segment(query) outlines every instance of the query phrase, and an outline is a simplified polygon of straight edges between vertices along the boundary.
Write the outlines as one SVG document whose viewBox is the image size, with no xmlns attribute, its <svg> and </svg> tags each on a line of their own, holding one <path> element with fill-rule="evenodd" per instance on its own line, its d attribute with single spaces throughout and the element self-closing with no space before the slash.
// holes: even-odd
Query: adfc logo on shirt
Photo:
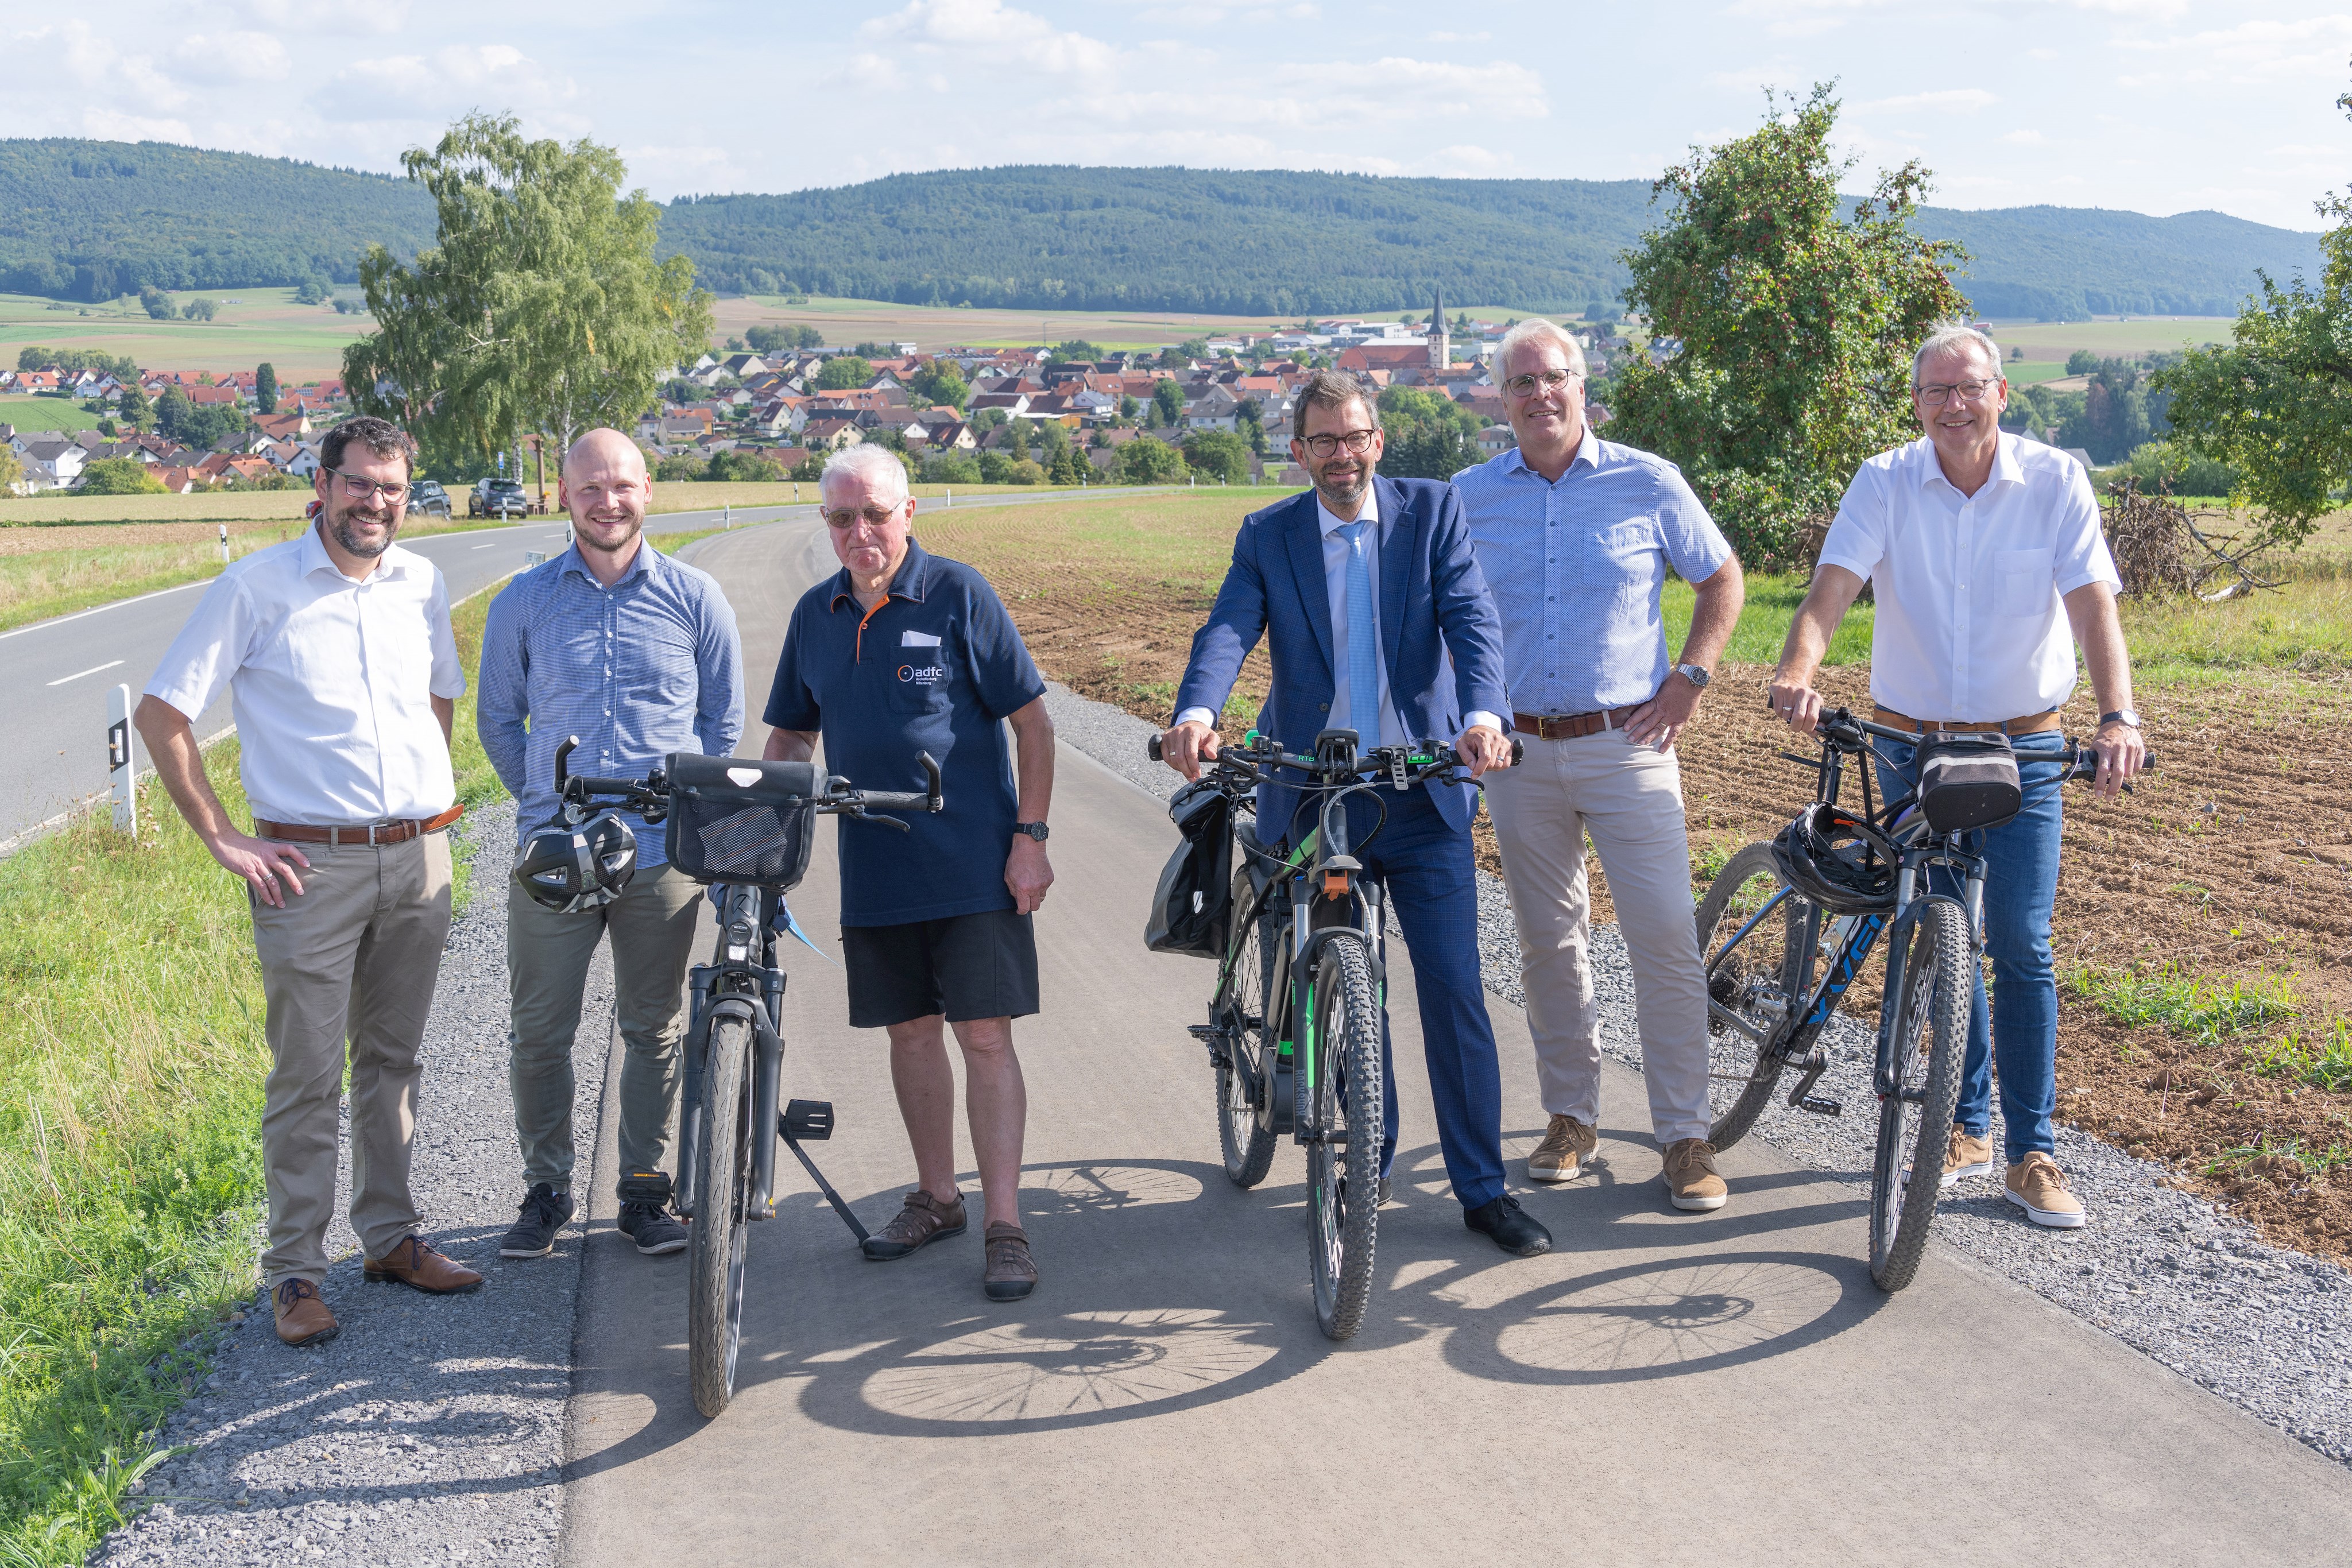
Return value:
<svg viewBox="0 0 2352 1568">
<path fill-rule="evenodd" d="M 926 686 L 940 682 L 947 677 L 947 671 L 942 664 L 920 667 L 907 665 L 899 666 L 897 673 L 898 679 L 902 683 L 911 683 Z"/>
</svg>

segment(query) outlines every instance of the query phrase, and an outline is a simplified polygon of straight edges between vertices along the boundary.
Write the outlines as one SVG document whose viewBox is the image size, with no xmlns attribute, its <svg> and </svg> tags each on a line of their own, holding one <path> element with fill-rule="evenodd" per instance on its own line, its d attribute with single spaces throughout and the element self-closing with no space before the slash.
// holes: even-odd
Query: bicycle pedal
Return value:
<svg viewBox="0 0 2352 1568">
<path fill-rule="evenodd" d="M 1841 1103 L 1822 1097 L 1812 1095 L 1804 1095 L 1796 1102 L 1798 1108 L 1819 1114 L 1833 1117 L 1841 1116 L 1843 1108 Z"/>
<path fill-rule="evenodd" d="M 835 1129 L 835 1110 L 831 1103 L 794 1099 L 790 1102 L 780 1118 L 780 1132 L 784 1138 L 793 1141 L 827 1141 Z"/>
<path fill-rule="evenodd" d="M 1223 1032 L 1219 1026 L 1212 1024 L 1195 1024 L 1187 1027 L 1187 1031 L 1193 1039 L 1205 1044 L 1214 1041 Z"/>
</svg>

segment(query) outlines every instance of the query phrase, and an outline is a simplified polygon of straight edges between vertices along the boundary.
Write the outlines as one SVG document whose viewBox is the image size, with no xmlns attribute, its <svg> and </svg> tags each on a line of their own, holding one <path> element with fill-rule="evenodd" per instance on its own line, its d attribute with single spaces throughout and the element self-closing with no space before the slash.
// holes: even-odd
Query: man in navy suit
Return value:
<svg viewBox="0 0 2352 1568">
<path fill-rule="evenodd" d="M 1247 653 L 1265 635 L 1273 662 L 1273 688 L 1257 726 L 1292 753 L 1308 753 L 1324 728 L 1355 729 L 1364 748 L 1449 737 L 1474 777 L 1510 763 L 1500 714 L 1508 711 L 1500 618 L 1475 559 L 1461 500 L 1448 483 L 1377 478 L 1383 437 L 1370 399 L 1351 376 L 1319 371 L 1300 388 L 1292 456 L 1309 473 L 1315 488 L 1246 517 L 1211 618 L 1196 636 L 1162 756 L 1189 779 L 1219 750 L 1214 725 Z M 1468 783 L 1349 798 L 1348 830 L 1369 877 L 1383 884 L 1413 961 L 1425 1050 L 1445 1167 L 1468 1226 L 1518 1257 L 1549 1250 L 1549 1233 L 1504 1191 L 1497 1053 L 1479 976 L 1472 823 L 1477 789 Z M 1258 792 L 1258 832 L 1269 842 L 1311 830 L 1290 824 L 1299 791 L 1269 786 Z M 1397 1137 L 1397 1105 L 1384 1018 L 1382 1190 Z"/>
</svg>

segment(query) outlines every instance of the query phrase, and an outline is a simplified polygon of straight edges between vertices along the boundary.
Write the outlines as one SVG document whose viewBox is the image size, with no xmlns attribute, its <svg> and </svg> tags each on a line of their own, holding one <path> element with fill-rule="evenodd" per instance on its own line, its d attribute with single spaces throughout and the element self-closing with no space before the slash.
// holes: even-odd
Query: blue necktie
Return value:
<svg viewBox="0 0 2352 1568">
<path fill-rule="evenodd" d="M 1348 626 L 1349 643 L 1349 671 L 1351 725 L 1359 734 L 1360 747 L 1367 749 L 1380 745 L 1381 729 L 1376 661 L 1380 655 L 1374 624 L 1375 612 L 1368 556 L 1369 518 L 1343 527 L 1349 547 L 1347 583 Z"/>
</svg>

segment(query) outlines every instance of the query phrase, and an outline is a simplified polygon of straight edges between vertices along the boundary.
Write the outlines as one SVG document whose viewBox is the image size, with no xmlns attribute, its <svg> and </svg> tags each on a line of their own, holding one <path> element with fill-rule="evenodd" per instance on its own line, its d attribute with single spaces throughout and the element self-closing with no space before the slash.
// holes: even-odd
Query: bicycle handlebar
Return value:
<svg viewBox="0 0 2352 1568">
<path fill-rule="evenodd" d="M 854 789 L 846 779 L 829 775 L 824 793 L 810 799 L 818 814 L 845 814 L 908 832 L 908 824 L 887 818 L 869 818 L 873 810 L 942 811 L 944 806 L 940 765 L 927 751 L 919 751 L 916 759 L 927 777 L 927 788 L 919 791 L 887 791 Z M 672 792 L 664 769 L 657 768 L 641 780 L 570 774 L 567 762 L 579 739 L 571 736 L 557 748 L 555 762 L 555 789 L 560 800 L 584 805 L 592 796 L 617 797 L 642 814 L 665 815 Z"/>
<path fill-rule="evenodd" d="M 1817 724 L 1817 734 L 1823 745 L 1854 756 L 1868 750 L 1865 735 L 1916 747 L 1923 737 L 1922 733 L 1889 727 L 1855 717 L 1849 710 L 1840 707 L 1824 713 Z M 2095 778 L 2099 758 L 2095 747 L 2075 745 L 2053 758 L 2030 753 L 2019 754 L 2021 764 L 2054 759 L 2063 765 L 2059 781 L 2087 781 Z M 2140 771 L 2152 772 L 2157 768 L 2157 754 L 2151 749 L 2144 752 Z"/>
<path fill-rule="evenodd" d="M 1349 777 L 1389 771 L 1401 752 L 1407 767 L 1423 777 L 1463 764 L 1451 747 L 1432 740 L 1424 740 L 1403 747 L 1376 748 L 1357 757 L 1358 766 L 1344 772 Z M 1223 763 L 1230 758 L 1238 768 L 1290 767 L 1333 778 L 1342 777 L 1343 771 L 1313 756 L 1283 753 L 1276 742 L 1253 746 L 1247 738 L 1242 745 L 1222 747 L 1212 761 Z M 1148 738 L 1147 750 L 1150 761 L 1165 761 L 1161 736 L 1155 734 Z M 1510 760 L 1517 767 L 1524 758 L 1524 744 L 1518 736 L 1510 737 Z"/>
</svg>

